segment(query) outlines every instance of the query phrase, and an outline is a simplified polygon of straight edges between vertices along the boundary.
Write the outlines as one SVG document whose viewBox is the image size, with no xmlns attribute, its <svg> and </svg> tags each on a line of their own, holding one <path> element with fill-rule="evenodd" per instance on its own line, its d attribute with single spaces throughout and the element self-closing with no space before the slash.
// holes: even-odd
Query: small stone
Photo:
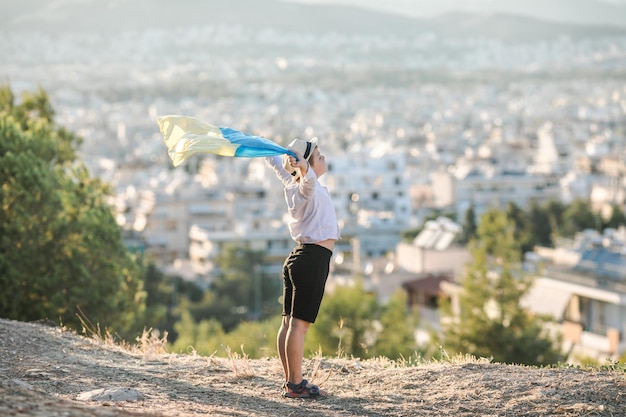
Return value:
<svg viewBox="0 0 626 417">
<path fill-rule="evenodd" d="M 111 388 L 109 389 L 97 389 L 79 394 L 76 399 L 80 401 L 109 401 L 113 402 L 132 401 L 139 401 L 144 399 L 144 395 L 135 390 L 128 388 Z"/>
</svg>

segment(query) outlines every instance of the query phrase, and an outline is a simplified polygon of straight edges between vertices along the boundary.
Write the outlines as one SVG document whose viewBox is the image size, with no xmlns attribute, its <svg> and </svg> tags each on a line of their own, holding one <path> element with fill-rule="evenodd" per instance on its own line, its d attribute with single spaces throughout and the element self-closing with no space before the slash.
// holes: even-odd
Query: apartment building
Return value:
<svg viewBox="0 0 626 417">
<path fill-rule="evenodd" d="M 477 166 L 472 166 L 465 169 L 460 169 L 455 173 L 440 170 L 432 174 L 434 201 L 450 202 L 452 209 L 458 213 L 464 213 L 472 204 L 478 217 L 490 209 L 505 209 L 509 203 L 513 203 L 523 208 L 527 208 L 532 201 L 542 204 L 551 200 L 559 200 L 561 192 L 560 185 L 557 178 L 529 174 L 517 171 L 497 171 L 491 167 L 483 169 Z"/>
<path fill-rule="evenodd" d="M 408 181 L 406 175 L 406 155 L 401 152 L 380 152 L 373 148 L 361 148 L 351 152 L 348 157 L 336 156 L 330 160 L 329 171 L 322 179 L 327 186 L 333 199 L 342 231 L 343 240 L 339 243 L 343 250 L 352 252 L 349 242 L 355 238 L 359 240 L 359 250 L 367 257 L 379 257 L 393 250 L 400 239 L 401 232 L 409 227 L 411 212 Z"/>
<path fill-rule="evenodd" d="M 396 248 L 396 261 L 399 268 L 415 274 L 449 272 L 452 276 L 460 274 L 471 257 L 468 248 L 457 244 L 456 240 L 462 230 L 460 225 L 445 217 L 440 217 L 435 220 L 427 221 L 423 229 L 412 242 L 400 242 Z"/>
<path fill-rule="evenodd" d="M 581 232 L 572 242 L 563 241 L 557 248 L 538 248 L 533 262 L 537 268 L 537 277 L 523 304 L 533 313 L 550 315 L 555 320 L 556 330 L 563 336 L 563 351 L 568 354 L 569 360 L 578 361 L 590 358 L 602 361 L 608 358 L 615 360 L 626 352 L 626 249 L 626 227 L 618 230 L 608 229 L 602 234 L 592 231 Z"/>
</svg>

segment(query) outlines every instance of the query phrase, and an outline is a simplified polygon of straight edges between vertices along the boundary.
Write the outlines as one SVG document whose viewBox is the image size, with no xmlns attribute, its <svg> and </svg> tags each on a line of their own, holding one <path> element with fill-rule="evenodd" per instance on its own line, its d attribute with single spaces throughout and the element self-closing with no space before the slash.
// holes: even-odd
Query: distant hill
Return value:
<svg viewBox="0 0 626 417">
<path fill-rule="evenodd" d="M 567 36 L 574 39 L 585 38 L 591 38 L 612 35 L 626 35 L 626 28 L 622 28 L 591 25 L 580 25 L 568 23 L 557 23 L 524 16 L 499 13 L 486 15 L 467 13 L 450 13 L 432 19 L 428 22 L 437 28 L 439 34 L 446 37 L 460 37 L 464 38 L 478 35 L 486 37 L 491 37 L 509 41 L 533 41 L 558 38 L 562 36 Z"/>
<path fill-rule="evenodd" d="M 378 10 L 383 10 L 401 14 L 421 17 L 442 15 L 449 12 L 484 13 L 498 13 L 523 16 L 558 22 L 565 22 L 579 24 L 604 26 L 608 25 L 626 27 L 626 2 L 617 3 L 599 0 L 461 0 L 434 1 L 430 0 L 386 0 L 382 2 L 378 0 L 341 0 L 341 3 Z"/>
<path fill-rule="evenodd" d="M 113 34 L 121 32 L 219 24 L 235 25 L 254 28 L 273 28 L 281 31 L 311 33 L 339 33 L 351 35 L 415 35 L 427 32 L 434 33 L 440 36 L 465 38 L 479 36 L 495 37 L 508 41 L 530 41 L 567 36 L 572 38 L 622 35 L 626 35 L 626 28 L 620 27 L 579 25 L 553 22 L 515 15 L 505 14 L 482 15 L 467 13 L 450 13 L 434 18 L 425 19 L 373 11 L 351 6 L 299 4 L 272 0 L 182 0 L 175 2 L 164 0 L 22 0 L 3 5 L 0 17 L 0 31 L 36 31 L 48 34 L 83 33 Z"/>
<path fill-rule="evenodd" d="M 613 4 L 599 0 L 491 0 L 489 1 L 474 1 L 474 3 L 499 13 L 524 16 L 558 22 L 564 22 L 601 25 L 612 25 L 626 27 L 626 4 Z M 466 11 L 472 11 L 469 7 Z"/>
</svg>

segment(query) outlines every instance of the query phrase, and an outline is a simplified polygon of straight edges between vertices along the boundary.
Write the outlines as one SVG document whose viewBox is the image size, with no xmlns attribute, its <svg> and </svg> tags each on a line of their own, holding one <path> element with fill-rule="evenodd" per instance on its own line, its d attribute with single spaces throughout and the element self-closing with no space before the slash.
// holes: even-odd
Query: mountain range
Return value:
<svg viewBox="0 0 626 417">
<path fill-rule="evenodd" d="M 237 25 L 254 29 L 271 28 L 279 31 L 309 33 L 336 33 L 350 35 L 386 35 L 409 36 L 429 32 L 443 37 L 462 38 L 481 36 L 498 38 L 507 41 L 532 41 L 557 38 L 563 36 L 574 38 L 606 36 L 622 36 L 626 34 L 626 26 L 596 25 L 587 25 L 549 21 L 517 14 L 499 13 L 485 14 L 462 12 L 452 12 L 435 17 L 421 18 L 345 5 L 296 3 L 273 0 L 182 0 L 176 2 L 161 0 L 22 0 L 3 4 L 0 19 L 0 32 L 40 32 L 46 34 L 89 33 L 112 34 L 150 29 L 171 29 L 212 24 Z"/>
<path fill-rule="evenodd" d="M 594 25 L 626 26 L 626 0 L 436 0 L 386 0 L 382 2 L 378 0 L 284 0 L 286 1 L 314 3 L 328 3 L 337 2 L 370 9 L 417 17 L 432 17 L 451 12 L 465 12 L 482 14 L 487 13 L 498 13 L 531 17 L 543 20 L 581 24 Z"/>
</svg>

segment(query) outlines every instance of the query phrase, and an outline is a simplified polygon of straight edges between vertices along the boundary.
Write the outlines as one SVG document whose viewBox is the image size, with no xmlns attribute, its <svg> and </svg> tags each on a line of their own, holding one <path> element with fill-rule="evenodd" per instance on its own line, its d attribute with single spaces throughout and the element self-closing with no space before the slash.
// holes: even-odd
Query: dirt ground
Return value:
<svg viewBox="0 0 626 417">
<path fill-rule="evenodd" d="M 329 397 L 322 400 L 289 399 L 281 397 L 282 372 L 277 358 L 253 360 L 233 355 L 229 358 L 208 358 L 191 354 L 177 355 L 153 352 L 144 344 L 141 350 L 120 347 L 97 338 L 80 336 L 56 327 L 0 319 L 0 416 L 74 417 L 137 416 L 396 416 L 626 416 L 626 373 L 622 370 L 592 371 L 573 368 L 538 368 L 495 364 L 469 359 L 407 367 L 384 360 L 310 359 L 305 362 L 307 378 L 329 392 Z M 97 389 L 122 390 L 136 396 L 110 399 L 84 399 L 85 394 Z"/>
</svg>

